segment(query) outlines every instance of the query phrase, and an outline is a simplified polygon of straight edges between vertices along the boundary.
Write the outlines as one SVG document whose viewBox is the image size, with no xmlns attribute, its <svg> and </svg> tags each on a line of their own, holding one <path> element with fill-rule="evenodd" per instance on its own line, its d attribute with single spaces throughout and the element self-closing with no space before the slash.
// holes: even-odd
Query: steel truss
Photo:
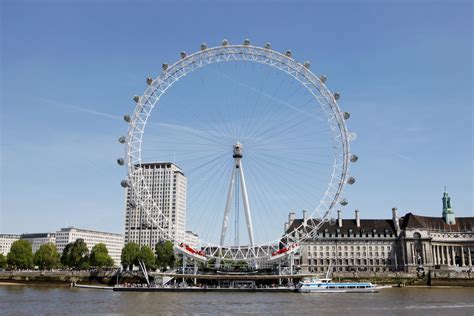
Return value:
<svg viewBox="0 0 474 316">
<path fill-rule="evenodd" d="M 317 231 L 324 223 L 337 203 L 341 202 L 344 185 L 348 180 L 348 171 L 350 148 L 349 144 L 350 138 L 345 122 L 345 118 L 337 103 L 338 95 L 333 95 L 324 84 L 325 79 L 320 78 L 310 71 L 308 63 L 300 63 L 291 57 L 291 53 L 282 54 L 267 47 L 261 47 L 246 45 L 226 45 L 211 48 L 201 47 L 201 50 L 190 55 L 181 54 L 182 58 L 172 65 L 163 64 L 163 71 L 155 80 L 147 79 L 148 87 L 140 98 L 134 98 L 137 103 L 131 118 L 126 143 L 126 156 L 125 161 L 128 174 L 127 183 L 135 200 L 135 205 L 145 211 L 148 224 L 153 227 L 158 229 L 162 235 L 178 244 L 183 241 L 176 239 L 176 227 L 161 210 L 152 197 L 151 191 L 147 186 L 145 181 L 141 158 L 143 137 L 148 119 L 161 96 L 175 83 L 188 74 L 204 66 L 217 63 L 233 61 L 246 61 L 264 64 L 284 72 L 296 80 L 309 91 L 324 110 L 333 135 L 334 161 L 331 179 L 324 195 L 319 204 L 308 218 L 313 219 L 319 219 L 316 225 L 309 225 L 305 222 L 294 230 L 271 243 L 258 245 L 226 247 L 209 243 L 200 239 L 200 246 L 209 258 L 223 258 L 229 260 L 243 260 L 252 261 L 271 258 L 273 252 L 282 247 L 286 247 L 313 237 Z M 172 223 L 165 225 L 161 223 Z"/>
</svg>

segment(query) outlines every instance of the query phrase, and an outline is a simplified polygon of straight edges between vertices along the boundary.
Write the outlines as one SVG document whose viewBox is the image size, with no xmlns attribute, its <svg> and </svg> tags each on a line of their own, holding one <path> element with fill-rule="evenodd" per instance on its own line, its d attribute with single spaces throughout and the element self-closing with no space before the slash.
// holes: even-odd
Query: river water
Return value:
<svg viewBox="0 0 474 316">
<path fill-rule="evenodd" d="M 308 315 L 437 315 L 474 315 L 474 288 L 401 288 L 385 289 L 378 293 L 368 294 L 362 293 L 340 294 L 263 293 L 137 293 L 63 287 L 59 286 L 15 285 L 0 285 L 0 315 L 62 315 L 66 314 L 89 315 L 138 315 L 149 314 L 158 315 L 209 314 L 214 315 L 241 314 Z"/>
</svg>

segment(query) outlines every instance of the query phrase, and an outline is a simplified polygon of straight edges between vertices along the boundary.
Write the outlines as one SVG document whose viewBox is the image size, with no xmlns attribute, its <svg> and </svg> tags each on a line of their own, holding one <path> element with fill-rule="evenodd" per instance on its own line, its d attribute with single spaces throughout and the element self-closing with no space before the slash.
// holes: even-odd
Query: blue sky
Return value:
<svg viewBox="0 0 474 316">
<path fill-rule="evenodd" d="M 342 94 L 340 107 L 353 113 L 348 126 L 359 135 L 351 147 L 361 158 L 351 171 L 358 181 L 346 191 L 350 204 L 344 210 L 344 217 L 352 217 L 356 207 L 364 218 L 384 218 L 390 216 L 390 207 L 397 206 L 401 211 L 434 216 L 441 215 L 441 197 L 444 186 L 448 187 L 457 216 L 473 216 L 473 185 L 472 6 L 469 1 L 354 1 L 272 2 L 230 1 L 225 4 L 211 1 L 173 3 L 169 2 L 55 1 L 3 1 L 1 25 L 1 202 L 0 233 L 13 233 L 53 231 L 69 225 L 93 229 L 122 232 L 124 219 L 124 193 L 119 184 L 126 172 L 114 163 L 124 150 L 117 140 L 127 129 L 120 117 L 133 109 L 132 95 L 144 93 L 146 76 L 158 76 L 163 62 L 174 62 L 182 50 L 190 52 L 198 49 L 201 42 L 217 46 L 224 37 L 237 44 L 248 38 L 261 45 L 270 40 L 275 50 L 291 49 L 296 60 L 311 60 L 313 71 L 327 75 L 329 88 Z"/>
</svg>

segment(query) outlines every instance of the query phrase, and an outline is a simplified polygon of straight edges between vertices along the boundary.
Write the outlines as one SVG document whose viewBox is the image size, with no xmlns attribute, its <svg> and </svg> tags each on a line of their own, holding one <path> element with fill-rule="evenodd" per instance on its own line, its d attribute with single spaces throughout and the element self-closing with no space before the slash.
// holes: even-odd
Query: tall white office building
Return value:
<svg viewBox="0 0 474 316">
<path fill-rule="evenodd" d="M 155 163 L 145 163 L 141 165 L 144 173 L 145 183 L 151 194 L 154 201 L 165 216 L 160 218 L 156 213 L 151 215 L 159 225 L 150 225 L 154 222 L 147 219 L 147 212 L 140 206 L 136 204 L 131 187 L 126 190 L 125 238 L 125 243 L 133 242 L 143 245 L 149 245 L 153 250 L 157 242 L 166 238 L 160 227 L 179 240 L 185 240 L 187 179 L 182 170 L 174 164 L 169 162 L 157 162 Z"/>
</svg>

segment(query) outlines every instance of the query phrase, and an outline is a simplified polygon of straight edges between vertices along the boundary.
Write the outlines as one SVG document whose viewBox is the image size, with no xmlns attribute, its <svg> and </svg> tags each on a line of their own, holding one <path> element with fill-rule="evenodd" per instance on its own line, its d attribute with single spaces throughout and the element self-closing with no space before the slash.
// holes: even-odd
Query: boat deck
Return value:
<svg viewBox="0 0 474 316">
<path fill-rule="evenodd" d="M 274 288 L 216 288 L 192 287 L 170 288 L 136 287 L 114 287 L 112 291 L 129 292 L 261 292 L 259 293 L 268 292 L 274 293 L 283 292 L 296 292 L 295 288 L 286 288 L 282 287 Z"/>
</svg>

